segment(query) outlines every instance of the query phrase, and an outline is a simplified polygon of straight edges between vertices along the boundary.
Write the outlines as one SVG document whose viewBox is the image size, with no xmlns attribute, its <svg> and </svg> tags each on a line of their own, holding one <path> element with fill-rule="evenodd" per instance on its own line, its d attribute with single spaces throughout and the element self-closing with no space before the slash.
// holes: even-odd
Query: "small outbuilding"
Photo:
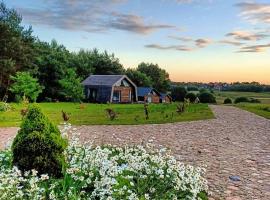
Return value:
<svg viewBox="0 0 270 200">
<path fill-rule="evenodd" d="M 138 100 L 139 102 L 156 103 L 160 103 L 160 96 L 161 96 L 159 92 L 155 89 L 150 87 L 139 87 L 137 88 L 138 94 Z"/>
<path fill-rule="evenodd" d="M 106 103 L 108 102 L 113 103 L 128 103 L 137 102 L 137 88 L 135 84 L 125 75 L 91 75 L 81 83 L 84 85 L 85 95 L 86 97 L 89 102 Z"/>
<path fill-rule="evenodd" d="M 160 98 L 160 103 L 171 103 L 172 102 L 172 98 L 169 94 L 163 93 L 159 94 L 161 95 Z"/>
</svg>

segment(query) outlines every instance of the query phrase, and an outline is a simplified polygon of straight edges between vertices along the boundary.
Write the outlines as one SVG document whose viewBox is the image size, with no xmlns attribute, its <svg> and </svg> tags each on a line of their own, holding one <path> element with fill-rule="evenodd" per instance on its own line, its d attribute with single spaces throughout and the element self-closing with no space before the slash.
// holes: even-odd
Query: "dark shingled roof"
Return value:
<svg viewBox="0 0 270 200">
<path fill-rule="evenodd" d="M 148 94 L 152 91 L 152 88 L 150 87 L 139 87 L 138 86 L 137 91 L 138 96 L 144 96 Z"/>
<path fill-rule="evenodd" d="M 165 93 L 160 93 L 160 94 L 162 98 L 167 97 L 165 96 L 171 97 L 169 94 Z"/>
<path fill-rule="evenodd" d="M 161 94 L 155 89 L 151 87 L 137 87 L 137 92 L 138 96 L 144 96 L 148 94 L 153 90 L 159 95 Z"/>
<path fill-rule="evenodd" d="M 81 83 L 84 85 L 97 85 L 102 86 L 100 85 L 107 86 L 111 86 L 113 85 L 123 77 L 125 75 L 91 75 Z"/>
</svg>

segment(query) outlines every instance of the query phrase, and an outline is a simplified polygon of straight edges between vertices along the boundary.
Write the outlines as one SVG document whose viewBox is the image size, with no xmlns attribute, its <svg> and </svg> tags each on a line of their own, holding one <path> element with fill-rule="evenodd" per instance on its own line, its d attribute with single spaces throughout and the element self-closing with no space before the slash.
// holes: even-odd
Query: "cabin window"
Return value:
<svg viewBox="0 0 270 200">
<path fill-rule="evenodd" d="M 113 93 L 113 102 L 120 102 L 121 98 L 121 91 L 117 90 L 116 89 Z"/>
<path fill-rule="evenodd" d="M 95 102 L 97 99 L 97 92 L 98 94 L 97 89 L 94 89 L 92 88 L 88 90 L 88 94 L 89 96 L 88 97 L 91 102 Z"/>
<path fill-rule="evenodd" d="M 123 81 L 122 79 L 121 86 L 128 87 L 131 85 L 124 79 Z"/>
</svg>

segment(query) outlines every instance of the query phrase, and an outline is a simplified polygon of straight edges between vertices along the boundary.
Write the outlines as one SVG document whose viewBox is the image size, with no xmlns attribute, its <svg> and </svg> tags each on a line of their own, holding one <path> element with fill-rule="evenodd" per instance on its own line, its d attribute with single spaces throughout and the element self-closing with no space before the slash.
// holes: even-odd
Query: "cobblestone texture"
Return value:
<svg viewBox="0 0 270 200">
<path fill-rule="evenodd" d="M 207 165 L 207 177 L 209 184 L 211 194 L 209 199 L 240 200 L 270 200 L 270 120 L 268 120 L 237 108 L 226 106 L 210 106 L 215 114 L 216 119 L 202 121 L 155 125 L 142 125 L 126 126 L 122 125 L 112 126 L 82 126 L 78 127 L 82 141 L 91 140 L 95 141 L 95 144 L 115 144 L 119 145 L 130 144 L 140 144 L 150 140 L 157 145 L 161 145 L 170 148 L 177 158 L 185 163 L 193 164 L 198 166 Z M 0 135 L 1 141 L 0 148 L 2 148 L 9 137 L 13 138 L 16 133 L 17 128 L 0 128 Z M 239 176 L 241 181 L 231 181 L 228 176 Z"/>
</svg>

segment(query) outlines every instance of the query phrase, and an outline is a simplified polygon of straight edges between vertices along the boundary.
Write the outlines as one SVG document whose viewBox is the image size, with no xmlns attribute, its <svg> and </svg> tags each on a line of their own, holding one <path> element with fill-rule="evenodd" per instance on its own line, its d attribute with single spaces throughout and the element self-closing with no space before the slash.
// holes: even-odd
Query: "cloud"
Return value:
<svg viewBox="0 0 270 200">
<path fill-rule="evenodd" d="M 208 39 L 199 39 L 195 40 L 189 37 L 184 37 L 168 36 L 168 37 L 185 42 L 190 42 L 190 41 L 194 42 L 194 44 L 193 46 L 179 45 L 170 45 L 164 46 L 157 44 L 153 44 L 145 45 L 146 48 L 152 48 L 162 50 L 170 50 L 187 51 L 191 51 L 196 50 L 200 48 L 203 48 L 207 46 L 212 43 L 212 40 Z"/>
<path fill-rule="evenodd" d="M 212 40 L 211 39 L 203 38 L 197 39 L 195 40 L 190 37 L 185 37 L 171 36 L 167 36 L 170 38 L 182 41 L 183 42 L 192 42 L 190 41 L 194 42 L 197 47 L 202 48 L 207 46 L 212 43 Z"/>
<path fill-rule="evenodd" d="M 265 23 L 269 24 L 270 22 L 270 4 L 268 3 L 264 3 L 246 2 L 242 2 L 235 5 L 240 8 L 241 12 L 241 14 L 240 14 L 244 19 L 249 21 L 253 23 Z"/>
<path fill-rule="evenodd" d="M 237 40 L 254 41 L 262 40 L 263 39 L 267 37 L 268 37 L 268 35 L 260 33 L 253 33 L 246 31 L 232 31 L 234 32 L 227 33 L 226 36 L 231 37 L 232 37 Z"/>
<path fill-rule="evenodd" d="M 194 50 L 193 48 L 182 45 L 176 45 L 164 46 L 157 44 L 148 44 L 150 45 L 145 45 L 146 48 L 150 48 L 162 50 L 170 50 L 185 51 L 190 51 Z"/>
<path fill-rule="evenodd" d="M 207 46 L 211 43 L 213 42 L 209 39 L 198 39 L 194 41 L 196 42 L 195 43 L 197 47 L 202 48 Z"/>
<path fill-rule="evenodd" d="M 164 29 L 177 28 L 174 26 L 163 24 L 145 24 L 145 23 L 142 17 L 135 15 L 128 15 L 124 14 L 114 13 L 112 19 L 107 21 L 107 22 L 104 27 L 108 27 L 121 30 L 124 30 L 141 34 L 146 34 L 150 33 L 159 29 Z"/>
<path fill-rule="evenodd" d="M 228 44 L 236 46 L 240 46 L 245 44 L 243 43 L 231 40 L 229 40 L 223 39 L 225 40 L 220 40 L 219 43 Z"/>
<path fill-rule="evenodd" d="M 256 53 L 259 52 L 265 52 L 269 47 L 270 49 L 270 42 L 269 44 L 259 45 L 247 46 L 243 47 L 238 51 L 236 52 L 243 53 L 248 53 L 252 52 L 250 53 L 254 52 Z"/>
<path fill-rule="evenodd" d="M 185 37 L 171 36 L 167 36 L 170 38 L 178 40 L 185 42 L 189 42 L 194 40 L 193 39 L 189 37 Z"/>
<path fill-rule="evenodd" d="M 176 29 L 176 27 L 171 25 L 158 23 L 148 22 L 141 16 L 120 13 L 115 11 L 115 7 L 125 2 L 125 0 L 68 0 L 64 1 L 54 0 L 43 0 L 44 7 L 38 8 L 17 8 L 19 11 L 27 21 L 33 24 L 45 25 L 50 27 L 63 29 L 70 30 L 77 30 L 89 32 L 105 32 L 112 29 L 116 30 L 120 30 L 127 31 L 140 34 L 148 34 L 155 31 L 163 29 Z"/>
</svg>

